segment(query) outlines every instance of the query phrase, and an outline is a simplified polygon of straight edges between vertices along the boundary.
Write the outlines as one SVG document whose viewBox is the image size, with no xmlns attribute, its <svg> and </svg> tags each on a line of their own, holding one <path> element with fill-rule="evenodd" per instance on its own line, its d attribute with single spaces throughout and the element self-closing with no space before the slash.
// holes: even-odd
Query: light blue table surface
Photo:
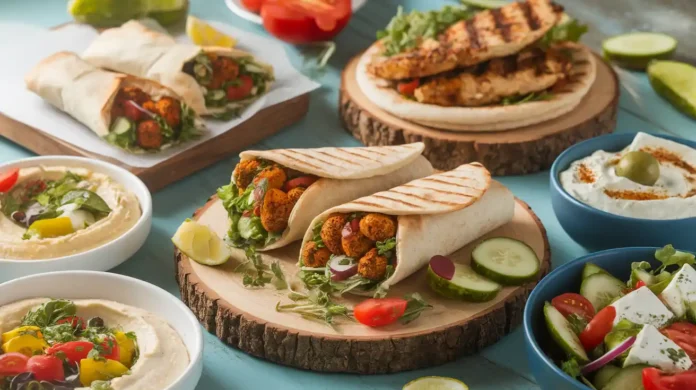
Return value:
<svg viewBox="0 0 696 390">
<path fill-rule="evenodd" d="M 440 367 L 391 375 L 369 376 L 326 374 L 301 371 L 265 362 L 228 347 L 211 335 L 205 334 L 205 353 L 203 375 L 197 390 L 235 389 L 398 389 L 413 378 L 429 375 L 455 376 L 477 390 L 517 390 L 538 389 L 526 363 L 522 331 L 518 329 L 500 342 L 477 355 L 466 357 Z M 338 51 L 330 62 L 328 71 L 315 77 L 324 87 L 312 93 L 309 113 L 304 120 L 255 146 L 263 149 L 293 147 L 356 146 L 360 144 L 341 128 L 337 108 L 340 71 L 345 63 L 374 40 L 376 30 L 386 25 L 400 3 L 410 8 L 426 9 L 439 6 L 444 0 L 370 0 L 367 5 L 354 16 L 349 26 L 337 39 Z M 162 287 L 174 294 L 179 295 L 174 276 L 173 250 L 170 238 L 182 220 L 191 215 L 220 185 L 227 183 L 237 159 L 232 158 L 216 164 L 154 194 L 154 215 L 152 232 L 145 245 L 134 257 L 113 271 L 137 277 Z M 678 112 L 654 94 L 643 74 L 625 72 L 621 73 L 622 87 L 617 132 L 633 132 L 642 131 L 671 134 L 696 140 L 696 123 Z M 548 195 L 548 171 L 526 176 L 500 178 L 516 195 L 531 205 L 546 226 L 552 249 L 552 259 L 554 268 L 584 254 L 585 250 L 571 240 L 561 228 L 552 211 Z M 0 22 L 19 21 L 50 27 L 69 21 L 63 0 L 0 0 Z M 233 15 L 225 6 L 223 0 L 191 0 L 191 13 L 199 17 L 223 22 L 264 35 L 262 28 Z M 0 136 L 0 162 L 32 156 L 30 152 Z M 592 26 L 598 33 L 615 34 L 615 25 L 602 24 Z M 301 61 L 294 48 L 288 46 L 288 52 L 297 66 L 301 66 Z M 573 9 L 582 9 L 582 2 L 572 2 Z"/>
</svg>

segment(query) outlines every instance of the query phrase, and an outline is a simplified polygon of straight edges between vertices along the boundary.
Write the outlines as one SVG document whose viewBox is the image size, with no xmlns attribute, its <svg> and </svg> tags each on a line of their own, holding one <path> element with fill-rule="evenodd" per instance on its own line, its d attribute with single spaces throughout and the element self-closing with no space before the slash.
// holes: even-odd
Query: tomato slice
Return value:
<svg viewBox="0 0 696 390">
<path fill-rule="evenodd" d="M 403 95 L 409 96 L 413 96 L 415 91 L 419 86 L 420 85 L 420 81 L 419 79 L 415 79 L 409 82 L 402 82 L 397 85 L 398 92 L 402 94 Z"/>
<path fill-rule="evenodd" d="M 285 192 L 288 192 L 293 189 L 299 187 L 307 188 L 319 178 L 315 176 L 302 176 L 290 180 L 285 183 L 284 188 Z"/>
<path fill-rule="evenodd" d="M 696 360 L 696 325 L 684 322 L 679 322 L 671 325 L 661 331 L 666 337 L 673 341 L 683 349 L 692 360 Z"/>
<path fill-rule="evenodd" d="M 57 321 L 56 324 L 71 324 L 71 325 L 75 330 L 78 326 L 81 329 L 85 329 L 86 325 L 86 324 L 85 320 L 81 317 L 75 316 L 71 316 L 63 318 Z"/>
<path fill-rule="evenodd" d="M 551 303 L 565 318 L 573 314 L 583 317 L 589 322 L 595 314 L 595 310 L 590 301 L 581 295 L 574 293 L 565 293 L 552 299 Z"/>
<path fill-rule="evenodd" d="M 264 26 L 271 34 L 280 39 L 290 43 L 305 43 L 331 40 L 335 36 L 347 25 L 352 14 L 351 0 L 264 0 L 261 9 L 261 14 Z"/>
<path fill-rule="evenodd" d="M 61 381 L 65 379 L 63 367 L 63 362 L 57 357 L 49 355 L 36 355 L 29 358 L 26 367 L 26 371 L 33 373 L 36 379 L 40 381 Z"/>
<path fill-rule="evenodd" d="M 604 338 L 611 330 L 613 326 L 613 322 L 616 316 L 616 309 L 612 306 L 607 306 L 596 314 L 588 324 L 584 330 L 580 333 L 579 337 L 582 344 L 586 351 L 590 351 L 594 349 L 603 342 Z"/>
<path fill-rule="evenodd" d="M 657 368 L 645 368 L 642 372 L 642 379 L 644 390 L 690 390 L 696 388 L 696 371 L 689 371 L 671 375 L 662 373 Z"/>
<path fill-rule="evenodd" d="M 263 3 L 263 0 L 241 0 L 243 7 L 250 11 L 255 13 L 259 13 Z"/>
<path fill-rule="evenodd" d="M 230 100 L 239 100 L 249 96 L 253 88 L 253 80 L 250 76 L 246 75 L 241 75 L 238 80 L 240 85 L 232 85 L 227 88 L 227 98 Z"/>
<path fill-rule="evenodd" d="M 17 375 L 26 371 L 26 366 L 29 359 L 28 357 L 21 353 L 15 352 L 11 352 L 0 355 L 0 377 L 5 376 L 12 376 Z"/>
<path fill-rule="evenodd" d="M 61 343 L 53 345 L 46 350 L 46 354 L 56 356 L 60 358 L 64 356 L 65 359 L 71 363 L 79 364 L 80 360 L 85 359 L 89 353 L 94 347 L 93 343 L 86 341 L 73 341 L 71 342 Z"/>
<path fill-rule="evenodd" d="M 354 307 L 354 315 L 357 321 L 367 326 L 374 327 L 384 326 L 395 322 L 403 315 L 409 302 L 400 298 L 385 298 L 383 299 L 367 299 Z"/>
<path fill-rule="evenodd" d="M 120 358 L 120 349 L 116 340 L 113 336 L 109 336 L 100 344 L 103 351 L 100 351 L 101 356 L 105 358 L 110 360 L 114 360 L 118 361 Z"/>
<path fill-rule="evenodd" d="M 19 176 L 19 168 L 15 168 L 1 174 L 0 175 L 0 193 L 5 193 L 12 189 L 18 180 Z"/>
</svg>

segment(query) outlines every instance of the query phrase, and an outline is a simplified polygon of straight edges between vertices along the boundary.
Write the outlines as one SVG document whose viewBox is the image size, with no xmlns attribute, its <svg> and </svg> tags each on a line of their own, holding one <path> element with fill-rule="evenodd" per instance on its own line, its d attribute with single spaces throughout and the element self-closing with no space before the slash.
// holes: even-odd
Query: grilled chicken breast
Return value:
<svg viewBox="0 0 696 390">
<path fill-rule="evenodd" d="M 422 103 L 444 106 L 480 106 L 497 103 L 507 97 L 517 96 L 545 90 L 564 80 L 569 73 L 572 65 L 569 59 L 558 49 L 550 49 L 545 52 L 540 49 L 536 48 L 526 50 L 519 54 L 491 60 L 474 71 L 459 72 L 453 75 L 435 76 L 416 89 L 414 94 L 416 99 Z"/>
<path fill-rule="evenodd" d="M 471 66 L 491 59 L 507 56 L 516 53 L 541 38 L 560 20 L 563 8 L 549 0 L 527 0 L 510 4 L 500 8 L 479 12 L 471 19 L 456 23 L 450 27 L 436 39 L 426 39 L 415 49 L 389 57 L 376 57 L 368 67 L 368 71 L 378 77 L 394 80 L 428 76 L 461 67 Z"/>
</svg>

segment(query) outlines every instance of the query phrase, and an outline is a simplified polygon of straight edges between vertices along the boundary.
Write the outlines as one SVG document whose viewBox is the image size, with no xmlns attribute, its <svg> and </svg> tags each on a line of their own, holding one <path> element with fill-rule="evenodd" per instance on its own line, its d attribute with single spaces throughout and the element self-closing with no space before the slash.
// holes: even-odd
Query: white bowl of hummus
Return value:
<svg viewBox="0 0 696 390">
<path fill-rule="evenodd" d="M 115 267 L 131 257 L 144 243 L 150 231 L 152 216 L 152 202 L 150 192 L 142 181 L 131 173 L 110 163 L 85 158 L 61 156 L 46 156 L 26 159 L 0 164 L 0 282 L 31 274 L 63 270 L 89 270 L 104 271 Z"/>
<path fill-rule="evenodd" d="M 0 351 L 0 363 L 4 359 L 15 361 L 16 372 L 0 380 L 27 386 L 33 381 L 52 381 L 61 388 L 120 390 L 193 390 L 199 381 L 202 371 L 203 336 L 197 319 L 179 299 L 160 288 L 140 280 L 112 273 L 89 271 L 71 271 L 39 274 L 20 278 L 0 285 L 0 332 L 3 342 Z M 48 369 L 53 363 L 62 368 L 62 372 Z M 0 369 L 7 369 L 8 365 L 4 364 Z"/>
</svg>

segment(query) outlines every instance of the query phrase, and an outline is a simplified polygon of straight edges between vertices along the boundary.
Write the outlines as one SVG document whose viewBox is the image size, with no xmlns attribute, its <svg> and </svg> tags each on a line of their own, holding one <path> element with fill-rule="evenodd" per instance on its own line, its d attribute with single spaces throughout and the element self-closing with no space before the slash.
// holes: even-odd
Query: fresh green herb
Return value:
<svg viewBox="0 0 696 390">
<path fill-rule="evenodd" d="M 282 305 L 279 301 L 276 306 L 276 311 L 281 312 L 289 312 L 296 313 L 307 319 L 319 321 L 333 327 L 336 317 L 343 318 L 352 319 L 352 312 L 344 305 L 334 303 L 329 293 L 316 289 L 312 289 L 307 294 L 291 291 L 287 297 L 295 303 Z"/>
<path fill-rule="evenodd" d="M 589 380 L 582 375 L 580 366 L 576 359 L 569 359 L 571 360 L 564 361 L 561 366 L 562 370 L 569 375 L 574 378 L 578 378 L 589 387 L 594 390 L 597 390 L 592 384 Z"/>
<path fill-rule="evenodd" d="M 380 256 L 384 256 L 388 259 L 390 259 L 394 256 L 395 252 L 396 242 L 396 238 L 392 237 L 384 241 L 379 241 L 376 243 L 376 247 Z"/>
<path fill-rule="evenodd" d="M 20 211 L 22 204 L 9 194 L 0 197 L 0 201 L 2 202 L 2 213 L 9 218 L 11 218 L 13 213 Z"/>
<path fill-rule="evenodd" d="M 61 197 L 60 205 L 73 204 L 77 205 L 79 209 L 83 209 L 91 213 L 96 216 L 107 215 L 111 212 L 111 210 L 107 203 L 97 194 L 88 190 L 83 190 L 72 190 Z"/>
<path fill-rule="evenodd" d="M 575 334 L 579 335 L 585 328 L 587 326 L 588 322 L 585 318 L 576 314 L 571 314 L 571 315 L 567 317 L 567 319 L 570 324 L 571 328 Z"/>
<path fill-rule="evenodd" d="M 314 226 L 312 232 L 313 233 L 312 240 L 316 244 L 316 248 L 323 248 L 326 246 L 325 245 L 322 238 L 321 237 L 321 230 L 323 226 L 324 222 L 325 221 L 318 221 Z"/>
<path fill-rule="evenodd" d="M 432 308 L 432 305 L 428 304 L 418 293 L 413 293 L 403 297 L 408 301 L 406 309 L 403 315 L 398 319 L 403 325 L 407 324 L 418 318 L 423 311 Z"/>
<path fill-rule="evenodd" d="M 556 42 L 578 42 L 585 33 L 588 32 L 589 28 L 586 24 L 582 24 L 578 20 L 570 19 L 562 23 L 557 24 L 546 33 L 544 37 L 540 40 L 539 45 L 542 47 L 547 47 Z"/>
<path fill-rule="evenodd" d="M 73 328 L 71 324 L 67 323 L 44 327 L 42 330 L 44 338 L 50 344 L 57 343 L 61 343 L 73 341 L 77 340 L 78 338 L 76 334 L 77 332 L 77 328 Z"/>
<path fill-rule="evenodd" d="M 67 317 L 74 316 L 76 312 L 76 307 L 73 302 L 66 300 L 52 300 L 43 304 L 34 310 L 27 313 L 23 318 L 21 322 L 22 326 L 37 326 L 43 328 L 49 326 L 55 325 L 57 321 Z"/>
<path fill-rule="evenodd" d="M 669 266 L 676 265 L 680 267 L 686 264 L 693 265 L 696 263 L 696 256 L 693 254 L 676 250 L 672 245 L 666 245 L 666 246 L 655 251 L 655 258 L 663 264 L 655 271 L 657 272 L 661 271 Z"/>
<path fill-rule="evenodd" d="M 196 114 L 191 107 L 190 107 L 185 103 L 181 100 L 181 105 L 180 128 L 177 140 L 179 142 L 184 142 L 195 139 L 199 138 L 202 134 L 200 130 L 201 126 L 197 124 Z"/>
<path fill-rule="evenodd" d="M 244 272 L 243 283 L 245 287 L 250 288 L 264 287 L 266 284 L 271 283 L 279 290 L 288 289 L 288 284 L 281 267 L 278 262 L 274 262 L 270 267 L 263 263 L 261 256 L 257 254 L 255 246 L 248 246 L 244 248 L 247 260 L 239 265 L 235 270 L 237 272 Z"/>
<path fill-rule="evenodd" d="M 495 105 L 500 104 L 505 106 L 509 105 L 513 105 L 525 103 L 535 101 L 541 101 L 548 100 L 552 99 L 554 95 L 547 91 L 543 91 L 539 92 L 534 92 L 524 95 L 520 95 L 504 97 L 501 102 Z"/>
</svg>

